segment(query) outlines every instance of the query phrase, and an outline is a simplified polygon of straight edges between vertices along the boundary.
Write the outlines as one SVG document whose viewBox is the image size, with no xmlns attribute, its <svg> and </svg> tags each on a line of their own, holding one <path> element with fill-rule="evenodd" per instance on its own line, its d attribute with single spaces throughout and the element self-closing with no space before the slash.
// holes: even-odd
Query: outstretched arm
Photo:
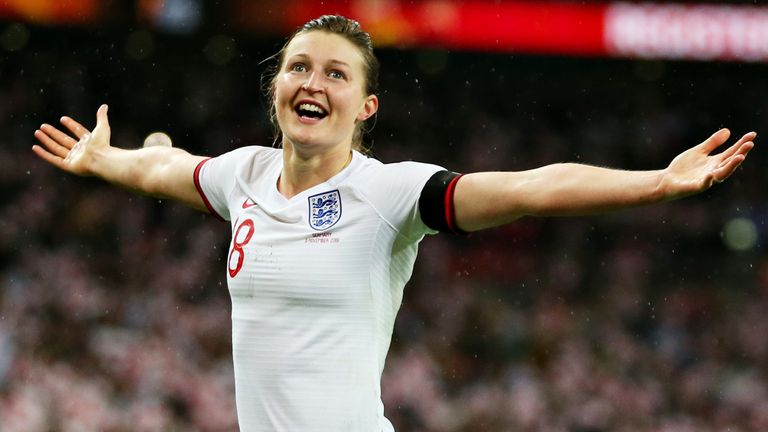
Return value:
<svg viewBox="0 0 768 432">
<path fill-rule="evenodd" d="M 675 199 L 701 192 L 729 177 L 743 161 L 754 145 L 752 141 L 757 135 L 753 132 L 748 133 L 725 151 L 712 155 L 713 151 L 726 142 L 731 133 L 726 129 L 721 129 L 704 142 L 678 155 L 666 169 L 653 171 L 624 171 L 571 163 L 555 164 L 520 172 L 484 172 L 465 175 L 457 182 L 454 199 L 457 226 L 466 231 L 473 231 L 504 224 L 526 215 L 541 216 L 556 216 L 593 214 Z"/>
<path fill-rule="evenodd" d="M 61 122 L 74 137 L 48 124 L 44 124 L 33 134 L 42 145 L 35 145 L 32 149 L 40 157 L 51 164 L 69 173 L 84 176 L 96 176 L 115 184 L 140 193 L 156 197 L 174 199 L 199 210 L 208 211 L 195 187 L 193 176 L 197 164 L 205 158 L 198 156 L 194 156 L 181 149 L 159 146 L 130 150 L 110 147 L 111 130 L 108 120 L 106 104 L 97 109 L 97 125 L 91 132 L 75 120 L 68 117 L 62 117 Z"/>
</svg>

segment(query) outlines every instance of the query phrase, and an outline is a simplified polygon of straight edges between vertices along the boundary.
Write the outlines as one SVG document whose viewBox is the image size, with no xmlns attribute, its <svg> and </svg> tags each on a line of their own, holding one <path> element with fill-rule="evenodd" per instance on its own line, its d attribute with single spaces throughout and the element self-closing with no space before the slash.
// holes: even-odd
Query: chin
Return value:
<svg viewBox="0 0 768 432">
<path fill-rule="evenodd" d="M 290 144 L 293 148 L 306 151 L 321 151 L 324 149 L 331 149 L 348 140 L 351 141 L 351 136 L 346 137 L 337 133 L 335 134 L 328 132 L 334 132 L 324 125 L 307 125 L 299 124 L 290 126 L 282 131 L 286 142 Z"/>
<path fill-rule="evenodd" d="M 302 149 L 317 149 L 327 147 L 326 143 L 319 137 L 315 134 L 309 133 L 299 133 L 297 134 L 286 135 L 286 140 L 292 147 Z"/>
</svg>

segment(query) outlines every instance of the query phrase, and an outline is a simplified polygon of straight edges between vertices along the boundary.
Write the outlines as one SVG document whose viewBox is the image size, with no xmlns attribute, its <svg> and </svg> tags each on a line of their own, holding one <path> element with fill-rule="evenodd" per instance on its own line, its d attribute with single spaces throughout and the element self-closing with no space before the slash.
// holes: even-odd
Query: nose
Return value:
<svg viewBox="0 0 768 432">
<path fill-rule="evenodd" d="M 312 93 L 324 90 L 320 84 L 320 78 L 316 72 L 311 72 L 304 83 L 302 84 L 301 88 L 311 93 Z"/>
</svg>

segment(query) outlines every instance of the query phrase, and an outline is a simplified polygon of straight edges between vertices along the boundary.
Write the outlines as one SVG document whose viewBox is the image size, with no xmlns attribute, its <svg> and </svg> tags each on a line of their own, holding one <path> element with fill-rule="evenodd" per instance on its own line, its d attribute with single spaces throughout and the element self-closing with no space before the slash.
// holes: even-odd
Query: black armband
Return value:
<svg viewBox="0 0 768 432">
<path fill-rule="evenodd" d="M 427 181 L 421 193 L 419 200 L 419 209 L 422 221 L 430 228 L 438 231 L 459 234 L 467 234 L 464 231 L 457 227 L 456 223 L 454 207 L 454 194 L 456 183 L 462 175 L 450 171 L 444 170 L 436 173 Z"/>
</svg>

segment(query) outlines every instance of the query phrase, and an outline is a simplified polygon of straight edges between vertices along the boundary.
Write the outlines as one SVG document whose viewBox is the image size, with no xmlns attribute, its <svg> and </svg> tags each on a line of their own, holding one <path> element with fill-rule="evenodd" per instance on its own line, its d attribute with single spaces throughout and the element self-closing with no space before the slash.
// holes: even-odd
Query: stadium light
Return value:
<svg viewBox="0 0 768 432">
<path fill-rule="evenodd" d="M 405 1 L 327 0 L 323 2 L 292 0 L 273 2 L 253 2 L 241 0 L 236 9 L 239 22 L 252 30 L 284 35 L 311 18 L 327 13 L 340 13 L 357 19 L 372 35 L 378 46 L 411 47 L 430 46 L 450 49 L 547 54 L 707 60 L 768 61 L 768 6 L 621 2 L 603 3 L 552 1 L 467 1 Z"/>
</svg>

